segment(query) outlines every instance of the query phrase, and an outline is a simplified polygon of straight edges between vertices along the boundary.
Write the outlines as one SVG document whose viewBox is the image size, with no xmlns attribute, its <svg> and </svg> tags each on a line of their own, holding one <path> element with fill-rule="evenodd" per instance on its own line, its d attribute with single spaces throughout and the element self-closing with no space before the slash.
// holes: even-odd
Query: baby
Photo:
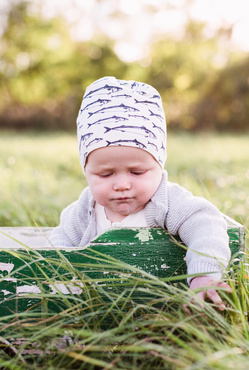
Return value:
<svg viewBox="0 0 249 370">
<path fill-rule="evenodd" d="M 223 310 L 224 304 L 216 290 L 219 286 L 230 292 L 230 287 L 220 280 L 224 269 L 228 264 L 230 257 L 229 242 L 225 222 L 218 209 L 205 199 L 197 197 L 178 185 L 169 182 L 164 167 L 166 159 L 166 123 L 161 98 L 156 89 L 144 83 L 120 80 L 113 77 L 105 77 L 94 82 L 86 90 L 77 119 L 77 127 L 80 161 L 89 186 L 84 189 L 79 199 L 62 211 L 60 225 L 54 229 L 49 242 L 54 246 L 84 246 L 101 233 L 111 227 L 162 227 L 174 235 L 178 234 L 188 248 L 186 259 L 188 274 L 199 274 L 198 276 L 188 280 L 191 289 L 204 287 L 198 294 L 201 299 L 209 298 Z M 204 289 L 211 285 L 213 289 Z"/>
</svg>

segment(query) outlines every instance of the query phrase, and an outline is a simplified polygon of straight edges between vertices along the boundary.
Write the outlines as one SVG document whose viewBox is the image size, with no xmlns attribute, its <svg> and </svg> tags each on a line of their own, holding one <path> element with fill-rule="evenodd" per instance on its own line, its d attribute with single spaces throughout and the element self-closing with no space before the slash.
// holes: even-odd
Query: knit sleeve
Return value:
<svg viewBox="0 0 249 370">
<path fill-rule="evenodd" d="M 48 241 L 47 245 L 55 247 L 71 247 L 78 246 L 81 244 L 87 229 L 89 229 L 89 225 L 91 216 L 91 207 L 93 200 L 88 187 L 82 193 L 79 199 L 68 206 L 61 212 L 60 220 L 60 224 L 53 231 Z"/>
<path fill-rule="evenodd" d="M 189 192 L 178 185 L 168 183 L 168 211 L 165 226 L 172 234 L 179 234 L 180 238 L 188 248 L 186 256 L 186 261 L 188 270 L 188 274 L 196 274 L 211 275 L 220 280 L 223 271 L 228 264 L 231 254 L 229 246 L 229 239 L 228 237 L 226 223 L 222 215 L 215 206 L 204 198 L 194 196 Z"/>
<path fill-rule="evenodd" d="M 72 203 L 72 204 L 65 208 L 62 212 L 60 216 L 60 222 L 59 226 L 55 227 L 49 239 L 49 245 L 52 245 L 54 247 L 70 247 L 79 245 L 80 239 L 80 234 L 77 225 L 76 209 L 77 207 L 76 203 Z"/>
</svg>

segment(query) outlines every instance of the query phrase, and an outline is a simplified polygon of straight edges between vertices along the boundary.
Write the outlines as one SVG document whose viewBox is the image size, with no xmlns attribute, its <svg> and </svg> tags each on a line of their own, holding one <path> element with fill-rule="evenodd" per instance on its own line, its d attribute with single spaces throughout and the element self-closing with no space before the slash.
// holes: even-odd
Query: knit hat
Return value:
<svg viewBox="0 0 249 370">
<path fill-rule="evenodd" d="M 99 148 L 111 146 L 129 146 L 142 149 L 151 154 L 163 168 L 166 160 L 166 122 L 161 99 L 159 94 L 156 89 L 149 85 L 142 82 L 118 80 L 114 77 L 105 77 L 96 81 L 87 87 L 82 102 L 77 119 L 77 132 L 79 148 L 80 162 L 84 172 L 86 159 L 90 152 Z"/>
</svg>

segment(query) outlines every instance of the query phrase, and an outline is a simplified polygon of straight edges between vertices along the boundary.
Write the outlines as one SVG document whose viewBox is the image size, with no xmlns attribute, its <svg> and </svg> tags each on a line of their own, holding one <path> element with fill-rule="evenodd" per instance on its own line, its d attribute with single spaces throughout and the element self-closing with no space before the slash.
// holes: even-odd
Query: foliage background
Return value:
<svg viewBox="0 0 249 370">
<path fill-rule="evenodd" d="M 111 36 L 107 25 L 101 29 L 96 20 L 96 29 L 91 38 L 86 40 L 79 40 L 72 37 L 72 32 L 64 14 L 50 17 L 44 15 L 41 1 L 19 0 L 11 0 L 2 2 L 2 15 L 5 21 L 2 30 L 0 53 L 1 62 L 0 67 L 0 128 L 33 129 L 53 130 L 58 129 L 74 130 L 77 113 L 82 96 L 87 85 L 96 79 L 106 75 L 114 75 L 118 78 L 140 80 L 151 84 L 157 88 L 162 96 L 169 129 L 235 131 L 244 131 L 248 129 L 249 90 L 249 59 L 248 54 L 232 47 L 231 36 L 235 24 L 224 24 L 216 29 L 211 35 L 206 32 L 207 24 L 192 19 L 189 12 L 192 1 L 181 1 L 186 18 L 181 36 L 165 32 L 157 33 L 146 47 L 146 53 L 128 62 L 128 57 L 121 59 L 117 47 L 117 40 Z M 146 9 L 148 18 L 144 32 L 148 32 L 150 19 L 162 10 L 167 12 L 179 8 L 178 2 L 167 1 L 155 2 L 161 6 L 142 0 Z M 128 17 L 115 5 L 110 13 L 110 20 L 122 23 Z M 100 0 L 96 1 L 96 9 L 115 2 Z M 79 7 L 79 15 L 82 19 L 81 27 L 85 21 L 84 11 Z M 133 26 L 135 30 L 145 25 L 138 20 Z M 77 1 L 72 1 L 72 6 L 77 7 Z M 120 0 L 114 4 L 122 4 Z"/>
</svg>

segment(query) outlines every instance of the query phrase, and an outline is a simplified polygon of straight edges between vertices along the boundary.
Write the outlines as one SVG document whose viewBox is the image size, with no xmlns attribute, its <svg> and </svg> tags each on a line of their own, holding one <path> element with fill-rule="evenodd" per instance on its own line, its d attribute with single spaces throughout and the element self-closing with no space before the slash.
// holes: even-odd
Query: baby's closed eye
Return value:
<svg viewBox="0 0 249 370">
<path fill-rule="evenodd" d="M 144 170 L 142 171 L 131 171 L 132 174 L 137 175 L 141 175 L 146 173 L 146 171 Z"/>
</svg>

